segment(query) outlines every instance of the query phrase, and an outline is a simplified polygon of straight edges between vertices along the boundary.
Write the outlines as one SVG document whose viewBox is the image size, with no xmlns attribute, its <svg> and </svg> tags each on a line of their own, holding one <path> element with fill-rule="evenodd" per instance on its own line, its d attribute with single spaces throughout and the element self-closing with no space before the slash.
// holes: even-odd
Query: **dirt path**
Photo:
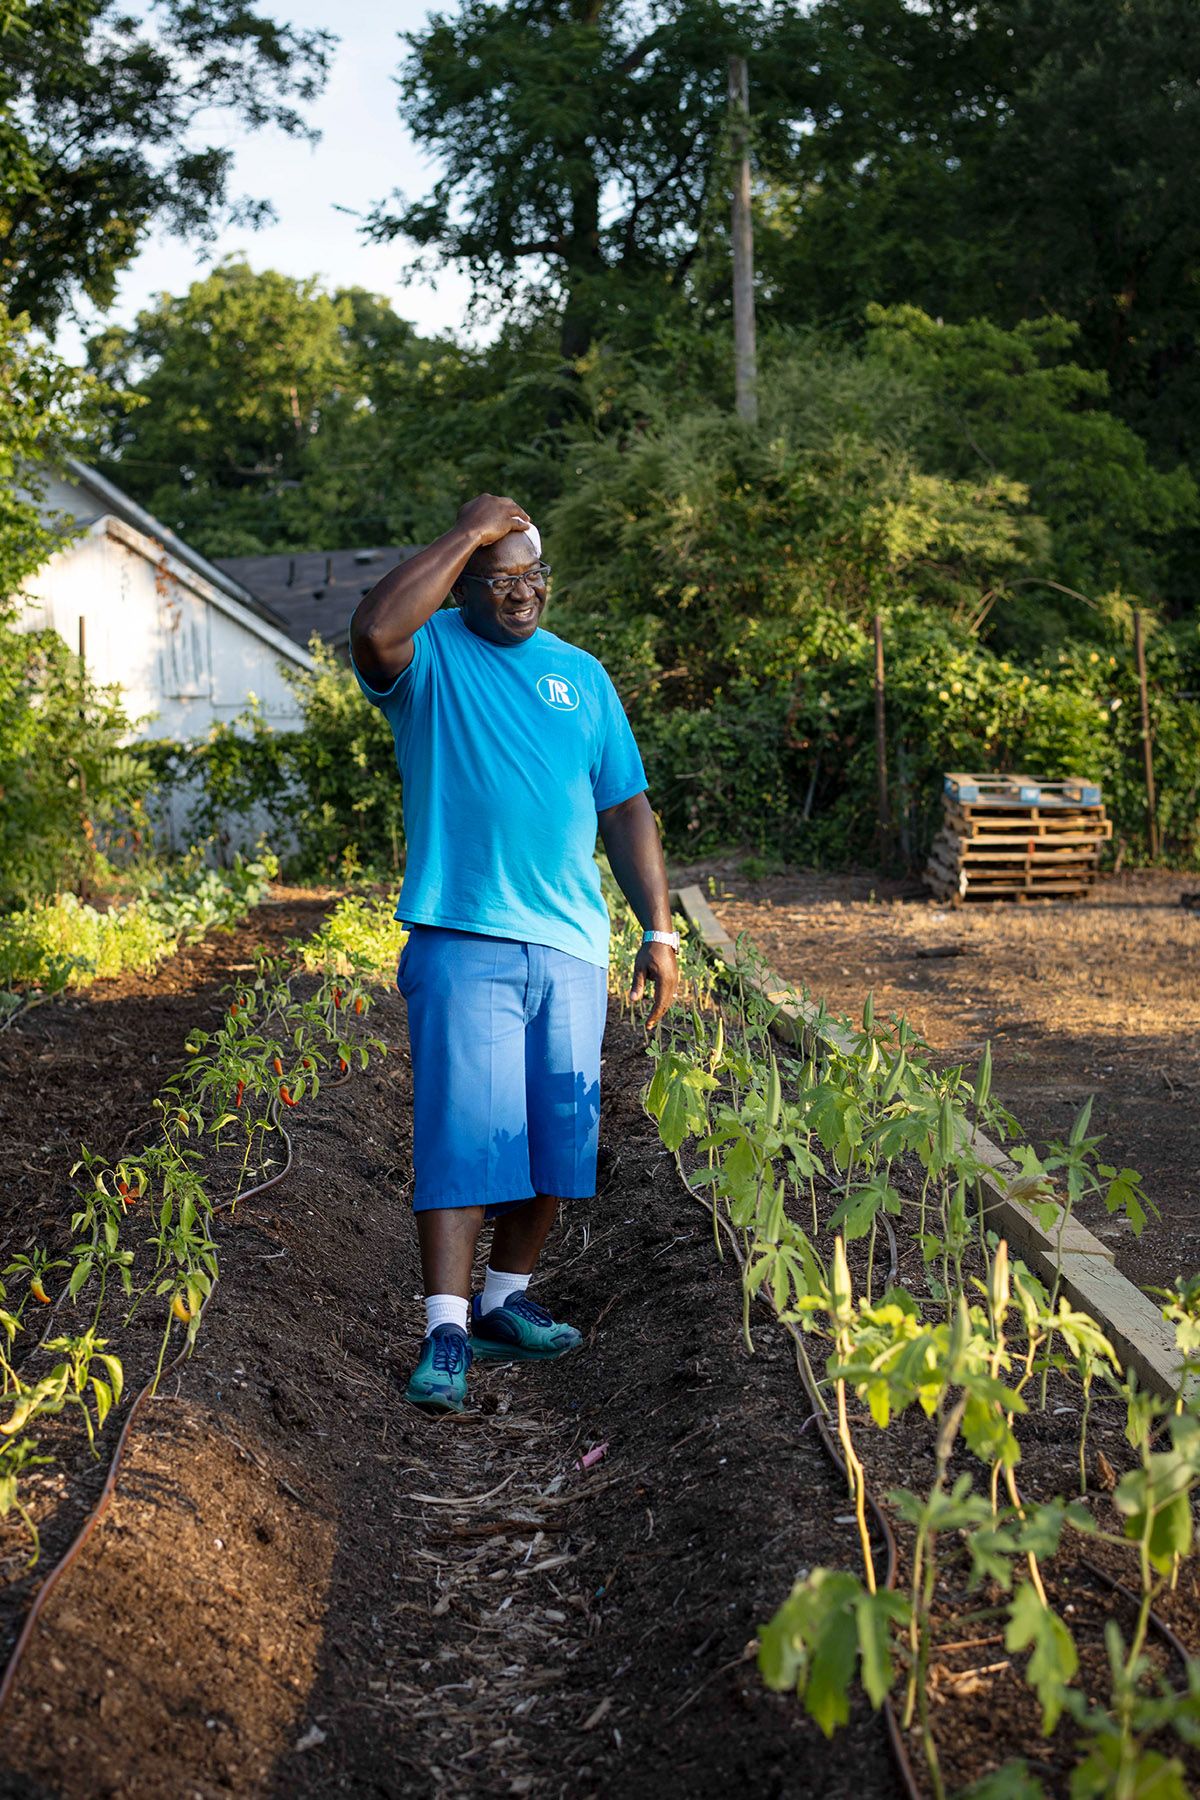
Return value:
<svg viewBox="0 0 1200 1800">
<path fill-rule="evenodd" d="M 1114 1245 L 1119 1266 L 1141 1284 L 1165 1283 L 1200 1266 L 1200 918 L 1179 906 L 1180 892 L 1192 884 L 1177 876 L 1137 873 L 1105 880 L 1087 903 L 945 908 L 928 901 L 893 901 L 867 877 L 838 877 L 799 873 L 750 884 L 728 869 L 687 871 L 711 886 L 716 911 L 731 934 L 747 932 L 780 975 L 824 998 L 831 1010 L 859 1017 L 867 991 L 874 992 L 876 1014 L 905 1013 L 945 1063 L 975 1063 L 986 1042 L 992 1042 L 996 1092 L 1038 1144 L 1066 1135 L 1082 1102 L 1095 1095 L 1091 1131 L 1103 1133 L 1102 1160 L 1139 1169 L 1162 1215 L 1137 1242 L 1095 1202 L 1084 1210 L 1085 1222 Z M 961 955 L 928 954 L 957 947 Z"/>
<path fill-rule="evenodd" d="M 195 1358 L 148 1412 L 106 1521 L 50 1603 L 5 1719 L 2 1794 L 27 1800 L 223 1800 L 224 1796 L 621 1795 L 750 1793 L 796 1800 L 813 1792 L 881 1800 L 897 1791 L 880 1724 L 862 1704 L 829 1746 L 790 1698 L 767 1695 L 744 1649 L 800 1568 L 845 1562 L 853 1549 L 843 1493 L 803 1422 L 794 1369 L 767 1329 L 753 1361 L 739 1349 L 740 1293 L 735 1269 L 717 1262 L 705 1216 L 684 1196 L 638 1101 L 647 1065 L 625 1026 L 609 1028 L 601 1194 L 571 1209 L 552 1242 L 541 1292 L 588 1333 L 584 1351 L 556 1366 L 478 1371 L 462 1421 L 429 1421 L 406 1410 L 400 1394 L 420 1336 L 419 1281 L 407 1205 L 409 1080 L 401 1003 L 387 995 L 372 1020 L 392 1049 L 382 1068 L 296 1114 L 297 1168 L 286 1184 L 218 1225 L 223 1275 Z M 79 1138 L 109 1152 L 178 1060 L 188 1028 L 207 1021 L 255 937 L 279 938 L 316 923 L 323 903 L 293 896 L 235 937 L 212 939 L 150 984 L 109 984 L 64 1007 L 40 1009 L 2 1039 L 5 1177 L 0 1233 L 16 1249 L 70 1206 L 66 1171 Z M 99 1483 L 97 1468 L 76 1448 L 37 1487 L 48 1567 Z M 12 1518 L 0 1533 L 6 1651 L 29 1595 Z M 585 1474 L 575 1464 L 602 1444 L 606 1452 Z"/>
</svg>

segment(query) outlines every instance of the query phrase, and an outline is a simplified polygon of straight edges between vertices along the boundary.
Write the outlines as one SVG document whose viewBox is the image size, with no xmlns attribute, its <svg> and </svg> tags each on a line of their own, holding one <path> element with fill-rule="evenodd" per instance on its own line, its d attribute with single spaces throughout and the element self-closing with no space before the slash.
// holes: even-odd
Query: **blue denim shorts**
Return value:
<svg viewBox="0 0 1200 1800">
<path fill-rule="evenodd" d="M 566 953 L 545 946 L 418 924 L 411 929 L 400 958 L 396 984 L 407 1003 L 414 1086 L 414 1211 L 482 1205 L 491 1213 L 543 1193 L 577 1199 L 594 1194 L 598 1139 L 601 1047 L 606 1015 L 607 971 Z"/>
</svg>

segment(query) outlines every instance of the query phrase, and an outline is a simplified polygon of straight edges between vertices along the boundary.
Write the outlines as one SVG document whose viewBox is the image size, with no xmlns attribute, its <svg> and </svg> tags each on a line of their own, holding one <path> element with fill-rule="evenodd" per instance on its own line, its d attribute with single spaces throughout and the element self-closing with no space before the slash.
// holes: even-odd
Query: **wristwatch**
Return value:
<svg viewBox="0 0 1200 1800">
<path fill-rule="evenodd" d="M 680 942 L 678 931 L 666 932 L 654 930 L 645 930 L 643 934 L 643 944 L 654 942 L 666 944 L 673 948 L 678 953 Z"/>
</svg>

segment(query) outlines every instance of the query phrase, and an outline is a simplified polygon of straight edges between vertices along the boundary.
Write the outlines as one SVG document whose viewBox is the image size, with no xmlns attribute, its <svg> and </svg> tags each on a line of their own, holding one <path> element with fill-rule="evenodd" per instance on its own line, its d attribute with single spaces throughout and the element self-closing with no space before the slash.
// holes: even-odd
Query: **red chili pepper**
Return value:
<svg viewBox="0 0 1200 1800">
<path fill-rule="evenodd" d="M 231 1017 L 236 1016 L 238 1009 L 238 1004 L 236 1000 L 231 1005 L 229 1010 Z"/>
<path fill-rule="evenodd" d="M 313 1065 L 310 1058 L 304 1058 L 302 1065 L 304 1069 L 311 1070 Z"/>
<path fill-rule="evenodd" d="M 126 1197 L 129 1193 L 129 1184 L 123 1179 L 118 1177 L 116 1184 L 118 1192 L 122 1197 Z"/>
<path fill-rule="evenodd" d="M 355 1011 L 357 1015 L 361 1015 L 363 1010 L 363 1001 L 362 996 L 357 996 L 355 1000 Z"/>
<path fill-rule="evenodd" d="M 285 1105 L 290 1107 L 296 1104 L 295 1100 L 290 1095 L 286 1087 L 281 1087 L 280 1091 L 280 1095 Z"/>
<path fill-rule="evenodd" d="M 234 1102 L 235 1107 L 241 1107 L 245 1084 L 243 1080 L 239 1080 L 237 1084 Z"/>
<path fill-rule="evenodd" d="M 348 1064 L 345 1058 L 339 1058 L 339 1068 L 342 1073 L 348 1072 Z"/>
<path fill-rule="evenodd" d="M 273 1061 L 273 1066 L 276 1074 L 281 1076 L 283 1072 L 283 1066 L 280 1058 L 276 1057 Z"/>
<path fill-rule="evenodd" d="M 334 1000 L 335 1008 L 340 1009 L 342 1000 L 342 990 L 339 988 L 334 990 Z"/>
</svg>

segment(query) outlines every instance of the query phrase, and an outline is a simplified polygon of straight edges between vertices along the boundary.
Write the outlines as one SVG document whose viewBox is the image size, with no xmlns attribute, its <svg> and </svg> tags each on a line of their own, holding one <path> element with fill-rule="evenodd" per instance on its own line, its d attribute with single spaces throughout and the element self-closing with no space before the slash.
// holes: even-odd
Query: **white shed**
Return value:
<svg viewBox="0 0 1200 1800">
<path fill-rule="evenodd" d="M 93 681 L 120 684 L 136 738 L 197 739 L 217 723 L 233 721 L 255 695 L 266 723 L 282 731 L 302 726 L 302 714 L 280 668 L 313 670 L 313 658 L 286 635 L 271 613 L 238 581 L 208 561 L 96 471 L 71 457 L 46 487 L 46 509 L 71 515 L 80 525 L 79 534 L 52 556 L 24 586 L 30 604 L 20 622 L 26 629 L 53 628 L 75 649 L 83 623 L 86 661 Z"/>
</svg>

